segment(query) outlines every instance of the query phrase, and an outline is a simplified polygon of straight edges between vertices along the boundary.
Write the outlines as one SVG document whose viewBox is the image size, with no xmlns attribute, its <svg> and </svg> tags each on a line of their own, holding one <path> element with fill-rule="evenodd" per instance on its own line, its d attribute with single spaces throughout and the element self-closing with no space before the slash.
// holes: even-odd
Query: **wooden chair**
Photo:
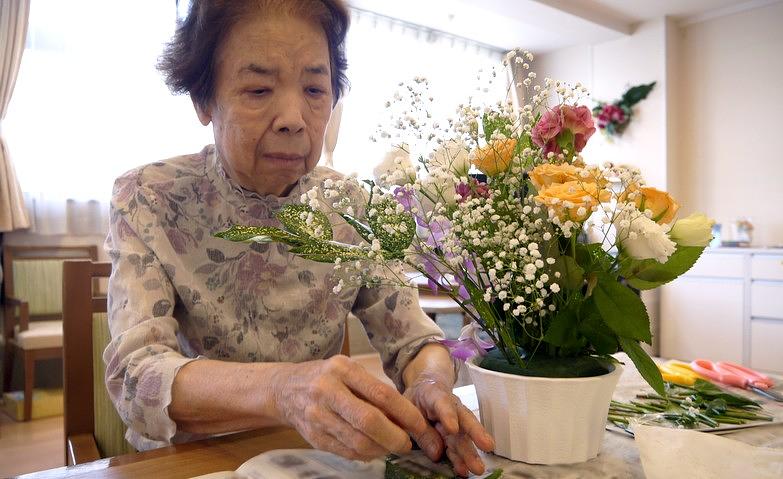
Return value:
<svg viewBox="0 0 783 479">
<path fill-rule="evenodd" d="M 63 263 L 64 379 L 64 427 L 66 464 L 73 465 L 136 451 L 124 439 L 126 428 L 108 396 L 104 383 L 105 368 L 102 358 L 103 351 L 110 340 L 108 325 L 106 297 L 97 295 L 91 284 L 98 278 L 107 278 L 111 272 L 111 263 L 80 260 Z"/>
<path fill-rule="evenodd" d="M 107 301 L 105 296 L 97 296 L 90 284 L 97 278 L 109 277 L 112 263 L 75 260 L 63 263 L 64 375 L 64 424 L 66 464 L 72 465 L 135 451 L 124 439 L 126 429 L 106 391 L 104 379 L 105 367 L 102 357 L 103 352 L 110 339 L 107 313 Z M 341 354 L 350 355 L 347 326 Z"/>
<path fill-rule="evenodd" d="M 21 356 L 24 366 L 24 421 L 31 420 L 35 364 L 39 360 L 62 357 L 63 334 L 62 329 L 62 262 L 70 258 L 82 258 L 97 259 L 97 246 L 57 246 L 51 247 L 5 246 L 3 250 L 4 290 L 5 295 L 3 339 L 5 344 L 3 361 L 4 367 L 3 391 L 10 391 L 15 353 Z"/>
</svg>

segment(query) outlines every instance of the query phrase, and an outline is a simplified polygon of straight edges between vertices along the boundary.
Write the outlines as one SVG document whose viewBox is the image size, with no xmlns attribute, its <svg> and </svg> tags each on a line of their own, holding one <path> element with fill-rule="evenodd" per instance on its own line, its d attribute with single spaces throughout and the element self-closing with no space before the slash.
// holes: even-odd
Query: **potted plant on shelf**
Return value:
<svg viewBox="0 0 783 479">
<path fill-rule="evenodd" d="M 421 78 L 402 87 L 388 107 L 396 117 L 394 130 L 381 131 L 382 140 L 399 143 L 375 170 L 376 180 L 332 179 L 302 195 L 301 204 L 284 207 L 278 215 L 282 228 L 237 226 L 216 235 L 233 241 L 280 242 L 290 245 L 290 252 L 315 261 L 335 263 L 336 292 L 345 287 L 390 284 L 410 286 L 410 271 L 426 277 L 431 287 L 446 291 L 472 320 L 458 340 L 444 341 L 456 355 L 466 360 L 478 394 L 482 422 L 497 442 L 496 453 L 514 460 L 547 464 L 582 462 L 598 455 L 610 400 L 622 368 L 611 354 L 624 350 L 653 389 L 664 394 L 664 385 L 657 367 L 639 344 L 651 341 L 649 317 L 637 291 L 655 288 L 681 275 L 693 265 L 711 238 L 711 221 L 700 214 L 676 221 L 679 206 L 669 194 L 646 186 L 638 170 L 630 167 L 586 164 L 580 153 L 595 130 L 590 110 L 577 103 L 587 92 L 579 85 L 572 87 L 548 79 L 541 85 L 533 85 L 535 73 L 522 80 L 530 101 L 517 108 L 508 103 L 489 106 L 461 105 L 456 119 L 440 125 L 429 119 L 427 81 Z M 332 226 L 347 223 L 364 239 L 359 245 L 335 241 Z M 527 70 L 533 55 L 513 50 L 503 62 Z M 411 148 L 434 150 L 413 166 Z M 549 107 L 553 95 L 560 97 L 556 106 Z"/>
</svg>

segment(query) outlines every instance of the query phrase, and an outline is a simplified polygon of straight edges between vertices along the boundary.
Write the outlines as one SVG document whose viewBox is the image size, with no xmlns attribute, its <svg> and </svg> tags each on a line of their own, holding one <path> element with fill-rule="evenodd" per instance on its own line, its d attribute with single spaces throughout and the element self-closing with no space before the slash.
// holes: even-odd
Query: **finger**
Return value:
<svg viewBox="0 0 783 479">
<path fill-rule="evenodd" d="M 473 412 L 463 405 L 459 406 L 458 411 L 460 426 L 460 430 L 466 434 L 475 445 L 485 452 L 492 452 L 495 447 L 495 442 L 491 435 L 487 432 L 473 413 Z"/>
<path fill-rule="evenodd" d="M 467 476 L 469 473 L 468 467 L 456 451 L 451 449 L 447 448 L 446 453 L 449 460 L 451 461 L 453 469 L 455 473 L 461 476 Z"/>
<path fill-rule="evenodd" d="M 321 427 L 324 432 L 332 436 L 346 447 L 352 450 L 363 460 L 368 460 L 386 455 L 387 450 L 362 432 L 354 428 L 342 418 L 330 411 L 326 411 L 321 421 Z"/>
<path fill-rule="evenodd" d="M 428 426 L 424 433 L 418 434 L 411 434 L 416 442 L 433 462 L 438 462 L 442 456 L 445 446 L 441 436 L 434 427 L 428 425 Z"/>
<path fill-rule="evenodd" d="M 466 434 L 461 433 L 457 435 L 449 435 L 445 436 L 447 451 L 452 451 L 452 453 L 460 458 L 470 471 L 476 474 L 483 474 L 485 467 L 473 444 Z M 445 431 L 442 425 L 437 425 L 439 432 L 444 433 Z"/>
<path fill-rule="evenodd" d="M 355 450 L 342 442 L 339 438 L 332 434 L 322 432 L 319 436 L 317 442 L 313 444 L 317 449 L 328 451 L 348 459 L 354 460 L 367 461 L 373 458 L 365 458 Z"/>
<path fill-rule="evenodd" d="M 392 421 L 380 410 L 371 404 L 358 398 L 348 388 L 343 388 L 344 390 L 337 393 L 332 406 L 332 411 L 349 423 L 352 427 L 366 435 L 387 451 L 402 454 L 410 452 L 412 444 L 407 433 Z"/>
<path fill-rule="evenodd" d="M 426 429 L 428 424 L 421 412 L 408 400 L 401 395 L 396 389 L 372 376 L 362 367 L 358 365 L 343 377 L 345 384 L 359 396 L 375 406 L 404 430 L 416 434 L 422 434 Z"/>
<path fill-rule="evenodd" d="M 460 430 L 458 411 L 461 404 L 456 396 L 450 393 L 443 394 L 433 402 L 428 413 L 428 419 L 441 423 L 448 434 L 457 434 Z"/>
</svg>

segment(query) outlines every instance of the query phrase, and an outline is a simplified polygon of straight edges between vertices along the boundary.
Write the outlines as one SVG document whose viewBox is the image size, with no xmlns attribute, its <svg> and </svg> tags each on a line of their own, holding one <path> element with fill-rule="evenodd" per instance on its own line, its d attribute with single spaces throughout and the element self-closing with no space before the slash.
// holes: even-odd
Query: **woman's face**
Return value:
<svg viewBox="0 0 783 479">
<path fill-rule="evenodd" d="M 331 75 L 328 44 L 324 31 L 319 25 L 304 19 L 279 15 L 267 16 L 257 15 L 239 21 L 229 32 L 217 54 L 216 78 L 214 99 L 206 109 L 197 108 L 200 120 L 205 125 L 212 121 L 216 146 L 228 174 L 243 187 L 261 194 L 287 195 L 301 176 L 311 171 L 319 161 L 325 131 L 332 109 Z"/>
</svg>

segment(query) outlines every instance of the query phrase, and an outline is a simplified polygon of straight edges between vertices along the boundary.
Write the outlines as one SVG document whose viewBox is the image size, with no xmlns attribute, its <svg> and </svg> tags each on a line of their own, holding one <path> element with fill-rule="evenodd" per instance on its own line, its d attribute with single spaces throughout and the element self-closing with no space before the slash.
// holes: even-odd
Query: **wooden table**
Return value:
<svg viewBox="0 0 783 479">
<path fill-rule="evenodd" d="M 138 477 L 171 478 L 186 478 L 226 470 L 234 470 L 251 457 L 272 449 L 305 448 L 310 447 L 298 433 L 291 429 L 279 427 L 258 431 L 251 431 L 102 460 L 68 468 L 64 467 L 21 476 L 25 479 L 74 478 L 134 478 Z M 538 479 L 553 479 L 566 477 L 596 479 L 608 477 L 644 478 L 637 447 L 633 439 L 616 433 L 606 432 L 599 457 L 584 463 L 558 466 L 544 466 L 513 462 L 498 456 L 482 454 L 489 468 L 501 467 L 511 477 L 534 477 Z M 750 444 L 772 447 L 783 447 L 783 424 L 770 427 L 741 430 L 728 436 Z M 617 354 L 618 358 L 626 365 L 614 395 L 615 399 L 628 400 L 646 386 L 638 372 L 624 354 Z M 478 412 L 478 403 L 473 385 L 456 388 L 455 392 L 469 409 Z M 783 403 L 762 400 L 768 412 L 783 423 Z M 777 390 L 783 393 L 783 378 L 776 376 Z M 733 389 L 756 400 L 760 398 L 744 391 Z"/>
<path fill-rule="evenodd" d="M 278 427 L 257 431 L 250 431 L 147 451 L 104 459 L 76 466 L 64 467 L 18 476 L 18 479 L 91 478 L 154 478 L 159 479 L 188 478 L 213 472 L 235 469 L 248 459 L 268 450 L 288 448 L 310 448 L 309 444 L 293 429 Z"/>
</svg>

